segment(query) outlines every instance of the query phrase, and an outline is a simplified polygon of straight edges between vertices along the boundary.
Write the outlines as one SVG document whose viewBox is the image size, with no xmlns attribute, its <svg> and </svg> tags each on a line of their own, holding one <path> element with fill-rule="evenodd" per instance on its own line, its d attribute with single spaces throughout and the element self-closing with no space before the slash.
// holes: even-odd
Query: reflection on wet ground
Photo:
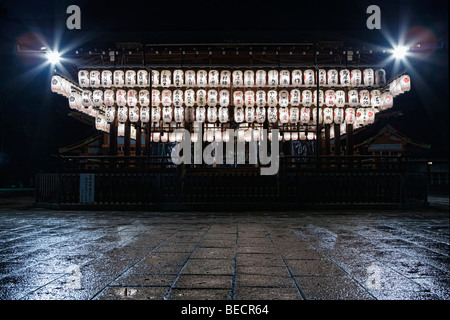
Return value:
<svg viewBox="0 0 450 320">
<path fill-rule="evenodd" d="M 237 299 L 446 299 L 450 299 L 449 216 L 448 210 L 422 209 L 399 211 L 335 211 L 202 213 L 95 212 L 53 211 L 40 209 L 0 208 L 0 299 L 10 299 Z"/>
</svg>

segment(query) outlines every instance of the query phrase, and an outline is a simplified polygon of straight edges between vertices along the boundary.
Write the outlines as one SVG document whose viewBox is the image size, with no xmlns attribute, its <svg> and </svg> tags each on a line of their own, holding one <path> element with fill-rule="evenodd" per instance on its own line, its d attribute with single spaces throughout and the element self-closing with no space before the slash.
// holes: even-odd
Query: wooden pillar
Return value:
<svg viewBox="0 0 450 320">
<path fill-rule="evenodd" d="M 353 155 L 353 124 L 347 124 L 346 127 L 346 155 Z"/>
<path fill-rule="evenodd" d="M 137 156 L 141 156 L 141 151 L 142 153 L 141 146 L 141 121 L 137 121 L 135 125 L 136 127 L 136 138 L 135 155 Z"/>
<path fill-rule="evenodd" d="M 109 149 L 110 147 L 109 154 L 112 156 L 116 156 L 117 154 L 117 147 L 118 127 L 118 123 L 117 118 L 110 124 L 109 143 Z"/>
<path fill-rule="evenodd" d="M 337 157 L 338 156 L 341 154 L 341 141 L 340 128 L 340 124 L 334 124 L 334 153 Z"/>
<path fill-rule="evenodd" d="M 330 155 L 330 124 L 325 124 L 324 127 L 324 144 L 325 142 L 324 148 L 325 146 L 324 154 L 328 156 Z"/>
<path fill-rule="evenodd" d="M 131 131 L 131 127 L 130 122 L 131 121 L 127 120 L 124 125 L 125 125 L 124 140 L 124 154 L 125 156 L 129 156 L 130 154 L 130 149 Z"/>
</svg>

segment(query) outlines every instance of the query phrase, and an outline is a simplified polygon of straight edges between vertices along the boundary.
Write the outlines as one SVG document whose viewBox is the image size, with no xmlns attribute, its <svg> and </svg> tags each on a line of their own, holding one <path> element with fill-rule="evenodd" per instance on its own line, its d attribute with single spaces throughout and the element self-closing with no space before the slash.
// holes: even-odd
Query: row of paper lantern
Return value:
<svg viewBox="0 0 450 320">
<path fill-rule="evenodd" d="M 152 86 L 168 87 L 172 86 L 179 87 L 183 86 L 192 87 L 228 87 L 232 86 L 237 88 L 244 87 L 271 87 L 304 86 L 311 87 L 316 85 L 316 77 L 314 69 L 299 70 L 301 69 L 289 70 L 248 70 L 244 71 L 238 70 L 209 70 L 185 70 L 178 69 L 173 71 L 169 70 L 151 70 Z M 83 88 L 90 87 L 94 88 L 127 87 L 148 87 L 150 83 L 149 72 L 144 69 L 141 70 L 113 70 L 79 70 L 78 75 L 79 85 Z M 361 71 L 360 69 L 339 69 L 319 69 L 318 76 L 320 86 L 340 86 L 347 87 L 372 86 L 381 87 L 386 85 L 386 73 L 384 69 L 376 69 L 366 68 Z"/>
<path fill-rule="evenodd" d="M 303 106 L 308 107 L 317 103 L 317 90 L 302 90 L 296 89 L 279 91 L 273 90 L 266 91 L 262 90 L 255 91 L 249 90 L 245 91 L 237 90 L 231 94 L 229 90 L 224 89 L 220 91 L 213 89 L 208 90 L 200 89 L 196 91 L 192 89 L 183 90 L 177 89 L 172 91 L 167 89 L 161 91 L 154 89 L 152 93 L 151 105 L 156 107 L 161 105 L 165 107 L 173 106 L 178 107 L 208 106 L 213 107 L 219 105 L 223 107 L 229 106 L 231 102 L 234 107 L 251 107 L 255 106 L 262 107 L 267 106 L 271 107 Z M 378 90 L 360 90 L 352 89 L 346 93 L 342 90 L 319 90 L 319 106 L 338 107 L 343 107 L 347 105 L 353 107 L 374 107 L 383 110 L 393 106 L 393 96 L 390 91 L 382 92 Z M 133 107 L 138 105 L 146 107 L 150 105 L 150 98 L 148 89 L 137 91 L 133 89 L 128 90 L 120 89 L 116 91 L 108 90 L 83 90 L 81 94 L 74 92 L 69 98 L 69 103 L 80 104 L 86 107 L 92 106 L 99 107 L 103 105 L 110 106 L 116 105 Z M 400 92 L 408 91 L 409 87 L 399 85 Z"/>
<path fill-rule="evenodd" d="M 53 75 L 51 79 L 51 88 L 52 92 L 54 92 L 69 98 L 70 95 L 72 91 L 73 84 L 67 80 L 60 76 L 56 75 Z M 79 92 L 80 91 L 82 90 L 78 88 Z"/>
</svg>

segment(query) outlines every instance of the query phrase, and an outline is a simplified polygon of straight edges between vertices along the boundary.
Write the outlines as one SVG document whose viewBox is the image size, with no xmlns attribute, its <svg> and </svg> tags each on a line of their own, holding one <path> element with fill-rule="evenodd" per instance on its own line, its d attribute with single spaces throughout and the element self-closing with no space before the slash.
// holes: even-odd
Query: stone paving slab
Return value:
<svg viewBox="0 0 450 320">
<path fill-rule="evenodd" d="M 450 299 L 450 234 L 448 211 L 430 208 L 386 211 L 377 210 L 331 211 L 203 213 L 189 212 L 131 212 L 53 211 L 41 209 L 0 207 L 0 299 L 7 300 L 261 300 L 427 300 Z"/>
</svg>

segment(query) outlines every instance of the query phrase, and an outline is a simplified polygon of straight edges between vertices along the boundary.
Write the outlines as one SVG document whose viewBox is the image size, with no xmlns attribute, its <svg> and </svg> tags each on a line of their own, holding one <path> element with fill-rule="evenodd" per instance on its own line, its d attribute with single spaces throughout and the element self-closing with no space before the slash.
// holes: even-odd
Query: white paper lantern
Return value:
<svg viewBox="0 0 450 320">
<path fill-rule="evenodd" d="M 125 84 L 125 73 L 121 70 L 115 70 L 113 73 L 113 82 L 114 86 L 119 87 L 123 87 Z"/>
<path fill-rule="evenodd" d="M 113 82 L 113 75 L 111 71 L 109 70 L 103 70 L 101 73 L 101 83 L 102 87 L 106 88 L 110 88 L 112 86 Z"/>
<path fill-rule="evenodd" d="M 354 124 L 356 120 L 356 112 L 354 108 L 346 108 L 345 111 L 345 123 L 348 124 Z"/>
<path fill-rule="evenodd" d="M 400 78 L 400 85 L 402 92 L 406 92 L 410 91 L 411 87 L 410 76 L 408 75 L 402 75 Z"/>
<path fill-rule="evenodd" d="M 72 92 L 68 99 L 69 101 L 69 107 L 72 109 L 78 109 L 78 98 L 76 97 L 80 95 L 76 92 Z"/>
<path fill-rule="evenodd" d="M 402 88 L 401 82 L 401 78 L 397 78 L 391 83 L 390 87 L 390 91 L 391 93 L 394 97 L 402 93 L 403 93 Z"/>
<path fill-rule="evenodd" d="M 303 90 L 302 93 L 302 102 L 303 106 L 308 107 L 312 105 L 313 101 L 312 99 L 313 99 L 311 90 Z"/>
<path fill-rule="evenodd" d="M 142 87 L 148 87 L 149 83 L 149 75 L 147 70 L 138 70 L 137 73 L 136 77 L 137 79 L 137 86 Z"/>
<path fill-rule="evenodd" d="M 314 86 L 315 80 L 314 82 L 315 75 L 314 70 L 310 69 L 308 69 L 303 72 L 303 84 L 308 87 L 310 87 Z"/>
<path fill-rule="evenodd" d="M 335 69 L 329 69 L 327 73 L 327 82 L 328 86 L 330 86 L 334 87 L 338 85 L 338 81 L 339 75 L 338 71 Z"/>
<path fill-rule="evenodd" d="M 291 139 L 295 141 L 299 140 L 299 133 L 297 132 L 292 132 L 291 135 Z"/>
<path fill-rule="evenodd" d="M 290 91 L 290 102 L 291 106 L 296 106 L 296 107 L 300 105 L 301 101 L 301 93 L 299 89 L 294 89 Z"/>
<path fill-rule="evenodd" d="M 290 85 L 290 74 L 289 70 L 281 70 L 279 74 L 279 83 L 281 87 L 286 87 Z"/>
<path fill-rule="evenodd" d="M 160 91 L 156 89 L 153 89 L 152 92 L 152 106 L 159 106 L 159 105 L 161 102 Z"/>
<path fill-rule="evenodd" d="M 267 94 L 267 105 L 270 107 L 276 107 L 278 103 L 278 98 L 277 100 L 278 92 L 275 90 L 269 90 Z"/>
<path fill-rule="evenodd" d="M 333 109 L 329 107 L 325 107 L 323 110 L 323 118 L 324 124 L 332 124 L 334 119 Z"/>
<path fill-rule="evenodd" d="M 174 120 L 176 123 L 180 123 L 184 122 L 184 108 L 180 106 L 176 106 L 174 109 Z"/>
<path fill-rule="evenodd" d="M 229 115 L 228 108 L 227 106 L 221 106 L 219 109 L 219 115 L 218 113 L 219 122 L 222 123 L 227 123 L 229 119 Z M 224 140 L 225 142 L 225 139 Z"/>
<path fill-rule="evenodd" d="M 83 90 L 82 93 L 82 106 L 86 108 L 92 106 L 92 91 L 88 90 Z"/>
<path fill-rule="evenodd" d="M 135 123 L 139 121 L 139 108 L 135 106 L 129 108 L 129 116 L 130 122 Z"/>
<path fill-rule="evenodd" d="M 210 123 L 215 123 L 217 120 L 217 108 L 214 106 L 209 106 L 207 109 L 207 121 Z"/>
<path fill-rule="evenodd" d="M 110 106 L 107 106 L 105 110 L 105 120 L 109 123 L 110 123 L 114 122 L 115 118 L 115 108 Z"/>
<path fill-rule="evenodd" d="M 245 101 L 244 102 L 246 107 L 253 107 L 255 104 L 255 93 L 251 90 L 246 90 L 244 96 Z"/>
<path fill-rule="evenodd" d="M 345 92 L 342 90 L 337 90 L 335 93 L 336 101 L 335 105 L 338 107 L 344 107 L 346 102 L 345 96 L 346 96 Z"/>
<path fill-rule="evenodd" d="M 350 80 L 350 85 L 354 87 L 357 86 L 361 86 L 362 84 L 362 74 L 360 70 L 358 69 L 354 69 L 351 71 Z"/>
<path fill-rule="evenodd" d="M 276 123 L 278 120 L 277 108 L 274 106 L 269 106 L 267 110 L 267 118 L 269 123 Z"/>
<path fill-rule="evenodd" d="M 377 108 L 379 108 L 381 105 L 381 92 L 378 90 L 372 90 L 370 94 L 371 99 L 370 103 L 372 107 Z"/>
<path fill-rule="evenodd" d="M 217 90 L 213 89 L 209 89 L 207 95 L 207 102 L 208 106 L 213 107 L 215 107 L 217 105 L 218 101 L 218 94 Z"/>
<path fill-rule="evenodd" d="M 386 92 L 382 94 L 381 99 L 381 105 L 380 109 L 383 110 L 391 108 L 393 105 L 393 98 L 392 94 L 389 93 L 391 92 Z"/>
<path fill-rule="evenodd" d="M 133 70 L 127 70 L 125 73 L 125 86 L 128 87 L 132 87 L 136 86 L 136 72 Z"/>
<path fill-rule="evenodd" d="M 344 121 L 345 114 L 344 113 L 344 109 L 342 108 L 334 108 L 333 112 L 334 114 L 334 120 L 333 118 L 334 123 L 339 124 L 343 123 Z"/>
<path fill-rule="evenodd" d="M 137 97 L 138 99 L 137 91 L 132 89 L 133 90 L 128 90 L 127 95 L 127 102 L 128 106 L 133 107 L 137 105 Z"/>
<path fill-rule="evenodd" d="M 300 115 L 299 113 L 300 111 L 298 107 L 291 107 L 289 111 L 289 122 L 295 124 L 299 122 Z"/>
<path fill-rule="evenodd" d="M 279 115 L 279 119 L 281 124 L 285 124 L 289 122 L 289 109 L 286 107 L 280 107 L 279 109 L 278 107 Z"/>
<path fill-rule="evenodd" d="M 366 119 L 366 109 L 364 108 L 358 108 L 356 111 L 356 125 L 360 126 L 365 125 Z"/>
<path fill-rule="evenodd" d="M 147 123 L 149 122 L 150 118 L 150 111 L 148 106 L 141 106 L 140 111 L 140 118 L 142 122 Z"/>
<path fill-rule="evenodd" d="M 319 86 L 326 86 L 327 73 L 326 70 L 322 69 L 319 69 L 318 76 L 319 82 Z"/>
<path fill-rule="evenodd" d="M 184 71 L 179 69 L 175 70 L 174 69 L 173 75 L 173 79 L 174 85 L 178 88 L 184 85 Z"/>
<path fill-rule="evenodd" d="M 307 137 L 305 132 L 300 132 L 299 137 L 301 141 L 306 140 Z"/>
<path fill-rule="evenodd" d="M 281 90 L 279 93 L 279 106 L 283 107 L 287 107 L 289 104 L 289 92 L 286 90 Z"/>
<path fill-rule="evenodd" d="M 340 81 L 341 86 L 345 87 L 350 86 L 350 71 L 347 69 L 343 69 L 339 71 L 339 75 Z"/>
<path fill-rule="evenodd" d="M 206 94 L 206 90 L 202 89 L 198 89 L 196 95 L 197 93 L 197 98 L 196 103 L 197 101 L 197 106 L 201 106 L 202 107 L 206 106 L 207 100 Z"/>
<path fill-rule="evenodd" d="M 293 70 L 291 74 L 292 81 L 292 85 L 298 87 L 301 85 L 302 85 L 302 71 L 297 69 L 295 70 Z"/>
<path fill-rule="evenodd" d="M 80 70 L 78 73 L 78 81 L 81 88 L 85 88 L 89 87 L 90 83 L 89 78 L 89 71 L 87 70 Z"/>
<path fill-rule="evenodd" d="M 350 107 L 355 107 L 359 105 L 359 98 L 358 91 L 353 89 L 348 91 L 348 103 Z"/>
<path fill-rule="evenodd" d="M 257 106 L 255 110 L 255 119 L 257 123 L 264 123 L 266 119 L 266 111 L 264 107 L 262 106 Z"/>
<path fill-rule="evenodd" d="M 218 86 L 219 84 L 219 72 L 216 70 L 210 70 L 208 73 L 208 82 L 210 87 L 214 88 Z"/>
<path fill-rule="evenodd" d="M 199 87 L 203 87 L 207 86 L 208 82 L 207 76 L 208 74 L 206 70 L 198 70 L 197 73 L 197 84 Z"/>
<path fill-rule="evenodd" d="M 159 86 L 160 82 L 159 81 L 160 76 L 160 72 L 156 70 L 151 70 L 151 74 L 152 86 L 157 87 L 155 86 Z"/>
<path fill-rule="evenodd" d="M 245 87 L 249 88 L 253 87 L 255 82 L 255 78 L 254 71 L 250 70 L 246 70 L 244 73 L 244 83 Z"/>
<path fill-rule="evenodd" d="M 161 119 L 161 108 L 159 106 L 155 106 L 151 108 L 152 114 L 151 113 L 152 118 L 152 122 L 159 122 Z"/>
<path fill-rule="evenodd" d="M 191 70 L 187 70 L 185 73 L 185 80 L 186 86 L 190 87 L 194 87 L 196 84 L 196 76 L 195 71 Z"/>
<path fill-rule="evenodd" d="M 206 108 L 203 106 L 199 106 L 196 108 L 195 117 L 196 121 L 201 123 L 205 122 L 206 118 Z"/>
<path fill-rule="evenodd" d="M 243 86 L 243 75 L 242 71 L 238 70 L 234 70 L 232 74 L 232 82 L 234 87 L 239 88 Z"/>
<path fill-rule="evenodd" d="M 185 92 L 184 102 L 187 107 L 193 107 L 195 104 L 196 103 L 195 92 L 193 89 L 187 89 Z"/>
<path fill-rule="evenodd" d="M 266 71 L 264 70 L 257 70 L 256 73 L 256 77 L 255 81 L 257 86 L 260 88 L 265 86 L 266 84 Z"/>
<path fill-rule="evenodd" d="M 185 121 L 188 123 L 193 123 L 195 120 L 195 108 L 193 106 L 189 106 L 185 108 Z"/>
<path fill-rule="evenodd" d="M 246 106 L 245 111 L 245 121 L 248 123 L 252 123 L 254 122 L 256 118 L 255 109 L 253 106 Z"/>
<path fill-rule="evenodd" d="M 273 88 L 274 87 L 278 86 L 278 71 L 276 70 L 270 70 L 268 73 L 268 85 Z"/>
<path fill-rule="evenodd" d="M 71 90 L 71 83 L 63 78 L 61 78 L 61 94 L 64 96 L 68 98 L 70 96 Z"/>
<path fill-rule="evenodd" d="M 161 137 L 160 133 L 159 132 L 156 132 L 151 134 L 152 136 L 152 141 L 155 142 L 159 142 Z"/>
<path fill-rule="evenodd" d="M 312 120 L 311 124 L 314 125 L 317 123 L 317 109 L 316 107 L 312 109 Z M 323 122 L 323 112 L 321 108 L 319 108 L 319 124 L 322 124 Z"/>
<path fill-rule="evenodd" d="M 218 130 L 216 130 L 214 134 L 214 138 L 216 142 L 221 142 L 222 140 L 222 131 Z"/>
<path fill-rule="evenodd" d="M 375 85 L 378 86 L 385 86 L 386 84 L 386 71 L 383 69 L 377 69 L 375 72 Z"/>
<path fill-rule="evenodd" d="M 228 107 L 230 102 L 230 94 L 228 90 L 227 90 L 224 89 L 219 92 L 219 103 L 221 107 Z"/>
<path fill-rule="evenodd" d="M 363 70 L 363 82 L 365 86 L 374 86 L 374 70 L 370 68 L 367 68 Z"/>
<path fill-rule="evenodd" d="M 128 108 L 124 106 L 120 106 L 118 109 L 118 121 L 121 123 L 125 123 L 127 121 L 128 117 Z"/>
<path fill-rule="evenodd" d="M 265 106 L 267 101 L 266 100 L 266 92 L 263 90 L 258 90 L 256 93 L 256 101 L 255 101 L 257 106 L 259 107 L 263 107 Z"/>
<path fill-rule="evenodd" d="M 99 107 L 103 105 L 103 91 L 101 90 L 94 90 L 93 93 L 92 97 L 93 105 L 97 107 Z"/>
<path fill-rule="evenodd" d="M 237 123 L 242 123 L 244 121 L 245 117 L 244 108 L 241 106 L 235 106 L 234 111 L 234 121 Z"/>
<path fill-rule="evenodd" d="M 336 103 L 336 98 L 335 91 L 333 90 L 327 90 L 325 93 L 325 102 L 326 106 L 331 107 L 335 105 Z"/>
<path fill-rule="evenodd" d="M 371 100 L 370 97 L 370 92 L 367 90 L 361 90 L 359 93 L 359 101 L 361 106 L 364 107 L 369 107 L 370 105 Z"/>
<path fill-rule="evenodd" d="M 220 85 L 223 87 L 229 87 L 231 84 L 231 72 L 228 70 L 222 70 L 220 73 Z"/>
<path fill-rule="evenodd" d="M 54 75 L 51 79 L 51 91 L 60 94 L 61 92 L 62 83 L 62 79 L 60 76 Z"/>
<path fill-rule="evenodd" d="M 242 91 L 238 90 L 233 93 L 233 103 L 235 107 L 243 107 L 244 105 L 244 95 Z"/>
<path fill-rule="evenodd" d="M 173 105 L 176 107 L 182 107 L 183 105 L 184 100 L 183 99 L 184 93 L 182 90 L 178 89 L 177 89 L 173 91 L 173 96 L 172 94 L 173 101 Z"/>
<path fill-rule="evenodd" d="M 323 90 L 319 90 L 319 106 L 323 106 L 324 102 L 324 94 Z M 317 105 L 317 90 L 314 90 L 313 95 L 313 102 L 311 102 L 315 105 Z"/>
<path fill-rule="evenodd" d="M 161 84 L 162 86 L 167 88 L 168 87 L 171 85 L 171 71 L 169 70 L 162 70 L 161 73 Z"/>
<path fill-rule="evenodd" d="M 165 143 L 167 142 L 169 137 L 167 136 L 169 136 L 167 132 L 163 132 L 161 135 L 161 142 Z"/>
<path fill-rule="evenodd" d="M 171 106 L 172 102 L 172 92 L 170 90 L 166 89 L 162 91 L 161 96 L 161 102 L 164 107 L 166 107 Z"/>
</svg>

